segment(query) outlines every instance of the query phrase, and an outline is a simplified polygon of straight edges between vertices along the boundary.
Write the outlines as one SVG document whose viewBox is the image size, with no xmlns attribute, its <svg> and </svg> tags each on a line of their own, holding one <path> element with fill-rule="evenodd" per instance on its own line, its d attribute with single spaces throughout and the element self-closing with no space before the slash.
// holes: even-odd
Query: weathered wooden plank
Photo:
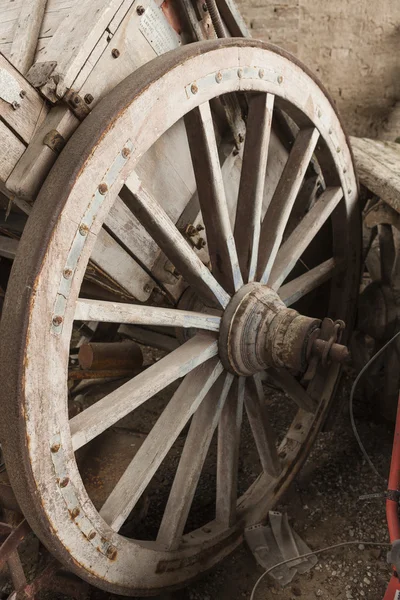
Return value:
<svg viewBox="0 0 400 600">
<path fill-rule="evenodd" d="M 46 118 L 34 135 L 22 158 L 18 163 L 12 173 L 7 182 L 7 188 L 17 196 L 28 201 L 34 200 L 43 182 L 57 158 L 58 154 L 42 142 L 46 135 L 54 129 L 67 140 L 79 124 L 78 120 L 66 106 L 55 106 L 48 114 Z"/>
<path fill-rule="evenodd" d="M 147 300 L 154 285 L 154 281 L 126 251 L 102 228 L 97 237 L 95 245 L 92 252 L 91 259 L 98 266 L 111 278 L 138 300 L 143 302 Z"/>
<path fill-rule="evenodd" d="M 193 417 L 164 513 L 156 541 L 173 550 L 179 545 L 194 497 L 204 463 L 206 459 L 210 444 L 222 412 L 228 394 L 233 381 L 233 374 L 227 373 L 221 375 L 218 381 L 210 390 Z"/>
<path fill-rule="evenodd" d="M 256 273 L 262 213 L 262 208 L 264 197 L 264 188 L 274 101 L 274 96 L 270 94 L 257 94 L 249 100 L 249 112 L 247 120 L 246 135 L 236 215 L 234 234 L 242 274 L 245 281 L 253 281 Z"/>
<path fill-rule="evenodd" d="M 157 349 L 164 350 L 169 352 L 176 349 L 180 345 L 177 339 L 174 337 L 151 330 L 136 326 L 123 324 L 119 329 L 119 333 L 144 345 L 150 346 Z"/>
<path fill-rule="evenodd" d="M 180 233 L 159 204 L 142 186 L 134 171 L 129 177 L 121 191 L 120 196 L 150 234 L 188 283 L 194 286 L 197 291 L 207 299 L 217 299 L 221 306 L 225 307 L 229 301 L 230 297 L 220 285 Z"/>
<path fill-rule="evenodd" d="M 318 140 L 319 132 L 315 127 L 299 131 L 281 177 L 263 221 L 261 228 L 257 273 L 260 281 L 264 284 L 268 283 L 270 273 L 283 237 L 284 231 L 294 203 Z"/>
<path fill-rule="evenodd" d="M 358 175 L 362 184 L 392 207 L 398 212 L 400 212 L 400 173 L 399 169 L 400 161 L 400 148 L 399 144 L 390 142 L 384 142 L 362 138 L 350 137 Z"/>
<path fill-rule="evenodd" d="M 285 392 L 285 394 L 293 400 L 299 407 L 307 412 L 315 413 L 317 406 L 314 400 L 308 395 L 306 391 L 296 379 L 285 369 L 269 368 L 267 372 L 268 377 Z"/>
<path fill-rule="evenodd" d="M 2 256 L 9 259 L 14 260 L 17 250 L 19 242 L 17 239 L 10 238 L 5 236 L 0 236 L 0 256 Z"/>
<path fill-rule="evenodd" d="M 256 445 L 262 467 L 265 473 L 273 477 L 277 477 L 282 470 L 278 454 L 275 434 L 270 424 L 261 380 L 258 374 L 248 378 L 246 385 L 248 392 L 245 397 L 245 406 L 247 415 Z"/>
<path fill-rule="evenodd" d="M 331 278 L 332 278 L 338 267 L 336 261 L 332 258 L 294 279 L 280 288 L 278 293 L 283 302 L 288 306 L 292 305 L 305 295 L 318 287 Z"/>
<path fill-rule="evenodd" d="M 1 142 L 0 147 L 0 181 L 5 182 L 18 161 L 25 151 L 25 146 L 1 120 L 0 122 L 0 138 Z"/>
<path fill-rule="evenodd" d="M 221 317 L 198 312 L 147 306 L 94 300 L 79 299 L 77 303 L 75 313 L 75 320 L 110 322 L 143 325 L 150 325 L 174 327 L 194 328 L 219 332 Z"/>
<path fill-rule="evenodd" d="M 240 377 L 231 388 L 222 412 L 218 428 L 217 482 L 216 503 L 216 521 L 227 527 L 231 527 L 234 523 L 236 519 L 237 487 L 238 477 L 240 436 L 242 421 L 246 378 Z"/>
<path fill-rule="evenodd" d="M 101 400 L 73 418 L 70 422 L 72 441 L 75 450 L 81 447 L 100 434 L 171 383 L 184 376 L 203 363 L 217 354 L 218 350 L 217 340 L 212 335 L 199 334 L 169 354 Z"/>
<path fill-rule="evenodd" d="M 230 221 L 217 146 L 212 115 L 209 103 L 206 102 L 186 115 L 185 122 L 196 180 L 199 200 L 206 229 L 208 248 L 214 274 L 218 282 L 229 292 L 237 291 L 243 283 Z"/>
<path fill-rule="evenodd" d="M 53 102 L 62 97 L 67 89 L 71 87 L 75 79 L 116 13 L 124 0 L 93 0 L 89 3 L 83 2 L 77 4 L 75 8 L 61 24 L 40 57 L 40 62 L 36 62 L 29 71 L 28 79 L 33 82 L 40 80 L 39 74 L 51 63 L 56 63 L 54 69 L 50 71 L 51 80 L 41 87 L 42 92 Z"/>
<path fill-rule="evenodd" d="M 47 0 L 25 0 L 21 8 L 14 33 L 10 55 L 10 59 L 13 64 L 21 73 L 25 75 L 33 63 L 40 31 L 45 11 Z"/>
<path fill-rule="evenodd" d="M 293 269 L 305 250 L 320 230 L 321 228 L 343 197 L 343 190 L 339 187 L 333 187 L 325 190 L 308 213 L 303 218 L 288 238 L 281 247 L 278 252 L 276 260 L 272 268 L 269 280 L 269 285 L 275 290 L 279 288 L 288 275 Z"/>
<path fill-rule="evenodd" d="M 10 126 L 27 145 L 30 142 L 35 132 L 40 126 L 47 115 L 48 109 L 44 100 L 38 93 L 24 78 L 19 72 L 4 56 L 0 55 L 0 77 L 14 80 L 14 84 L 22 93 L 22 98 L 19 93 L 17 100 L 20 107 L 14 109 L 10 103 L 0 98 L 0 118 Z"/>
<path fill-rule="evenodd" d="M 134 458 L 102 508 L 100 514 L 113 529 L 119 530 L 145 489 L 175 441 L 177 437 L 201 403 L 204 398 L 223 370 L 222 363 L 216 358 L 200 366 L 186 377 L 171 399 Z"/>
</svg>

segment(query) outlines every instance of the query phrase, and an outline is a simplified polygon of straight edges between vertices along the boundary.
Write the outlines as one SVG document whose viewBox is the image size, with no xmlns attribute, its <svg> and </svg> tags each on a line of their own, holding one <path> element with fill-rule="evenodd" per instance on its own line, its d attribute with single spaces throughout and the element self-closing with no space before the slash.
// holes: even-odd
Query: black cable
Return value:
<svg viewBox="0 0 400 600">
<path fill-rule="evenodd" d="M 361 378 L 371 365 L 387 348 L 400 334 L 399 330 L 365 365 L 357 376 L 354 382 L 351 390 L 349 403 L 350 419 L 353 432 L 354 435 L 362 453 L 372 471 L 382 480 L 387 481 L 378 471 L 372 462 L 362 442 L 355 423 L 353 406 L 354 394 L 357 386 Z"/>
</svg>

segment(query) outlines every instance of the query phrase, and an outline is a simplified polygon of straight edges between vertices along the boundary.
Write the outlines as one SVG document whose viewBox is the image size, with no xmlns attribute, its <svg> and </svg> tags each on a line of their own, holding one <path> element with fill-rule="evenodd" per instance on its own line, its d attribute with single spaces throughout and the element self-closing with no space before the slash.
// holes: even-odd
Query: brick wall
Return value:
<svg viewBox="0 0 400 600">
<path fill-rule="evenodd" d="M 400 0 L 292 0 L 238 0 L 239 6 L 253 36 L 280 45 L 296 55 L 315 72 L 332 94 L 351 134 L 372 137 L 381 136 L 394 105 L 400 98 Z"/>
</svg>

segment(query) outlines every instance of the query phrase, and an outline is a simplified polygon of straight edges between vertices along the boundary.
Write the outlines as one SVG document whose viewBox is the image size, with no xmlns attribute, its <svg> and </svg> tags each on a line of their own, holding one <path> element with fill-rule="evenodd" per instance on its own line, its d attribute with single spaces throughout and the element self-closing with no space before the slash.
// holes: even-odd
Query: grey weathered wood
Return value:
<svg viewBox="0 0 400 600">
<path fill-rule="evenodd" d="M 268 283 L 270 273 L 283 237 L 284 231 L 294 203 L 318 140 L 319 132 L 315 127 L 299 131 L 282 174 L 280 180 L 264 218 L 261 228 L 257 273 L 260 281 L 264 284 Z"/>
<path fill-rule="evenodd" d="M 216 499 L 216 521 L 227 527 L 231 526 L 235 523 L 236 517 L 237 489 L 238 473 L 240 434 L 242 422 L 245 388 L 245 378 L 239 377 L 234 383 L 230 390 L 222 412 L 218 428 L 217 482 Z"/>
<path fill-rule="evenodd" d="M 245 281 L 253 281 L 256 274 L 264 192 L 265 179 L 273 110 L 274 96 L 270 94 L 257 94 L 249 98 L 249 111 L 247 121 L 246 136 L 237 206 L 234 234 L 242 275 Z"/>
<path fill-rule="evenodd" d="M 124 0 L 93 0 L 89 3 L 78 2 L 74 11 L 63 21 L 40 57 L 40 62 L 36 62 L 29 71 L 28 79 L 34 82 L 38 72 L 49 63 L 55 62 L 56 66 L 51 73 L 47 84 L 41 86 L 41 91 L 53 102 L 62 97 L 67 89 L 71 88 L 75 79 Z"/>
<path fill-rule="evenodd" d="M 56 160 L 58 155 L 46 145 L 43 142 L 45 135 L 54 129 L 67 140 L 79 125 L 79 121 L 65 105 L 53 107 L 32 137 L 28 146 L 21 159 L 15 167 L 7 181 L 7 188 L 17 196 L 30 201 L 34 200 L 43 182 Z"/>
<path fill-rule="evenodd" d="M 198 408 L 211 387 L 224 369 L 219 359 L 215 358 L 200 366 L 186 377 L 171 399 L 139 450 L 100 511 L 101 515 L 112 528 L 118 531 L 141 496 L 153 476 L 159 467 L 181 431 Z"/>
<path fill-rule="evenodd" d="M 73 446 L 75 450 L 82 446 L 114 424 L 148 399 L 174 381 L 182 377 L 210 358 L 216 355 L 218 351 L 216 338 L 210 335 L 199 334 L 160 360 L 125 384 L 70 420 L 70 426 Z"/>
<path fill-rule="evenodd" d="M 400 148 L 399 144 L 392 142 L 385 142 L 363 138 L 350 137 L 355 160 L 357 173 L 362 184 L 397 211 L 400 212 L 400 175 L 399 171 L 400 157 Z"/>
<path fill-rule="evenodd" d="M 339 269 L 339 266 L 332 257 L 316 267 L 308 271 L 302 275 L 294 279 L 280 288 L 278 293 L 283 302 L 288 306 L 293 304 L 302 297 L 318 287 L 328 280 L 333 277 L 334 273 Z"/>
<path fill-rule="evenodd" d="M 5 57 L 0 54 L 0 70 L 6 71 L 8 75 L 15 80 L 20 90 L 24 92 L 23 97 L 18 98 L 19 108 L 15 109 L 8 103 L 0 98 L 0 118 L 11 127 L 26 144 L 30 142 L 35 132 L 42 123 L 48 111 L 45 101 L 38 93 L 24 78 L 19 72 Z"/>
<path fill-rule="evenodd" d="M 157 243 L 182 276 L 208 301 L 216 299 L 223 308 L 229 301 L 230 297 L 220 285 L 187 242 L 157 201 L 143 188 L 136 174 L 132 172 L 121 191 L 120 196 Z"/>
<path fill-rule="evenodd" d="M 109 277 L 115 281 L 133 297 L 142 302 L 147 301 L 154 286 L 154 282 L 144 269 L 126 252 L 124 248 L 115 241 L 112 236 L 105 231 L 105 229 L 101 229 L 97 237 L 91 256 L 91 260 L 103 270 Z"/>
<path fill-rule="evenodd" d="M 75 319 L 79 320 L 122 323 L 142 325 L 153 325 L 173 327 L 195 328 L 219 332 L 221 317 L 198 312 L 138 305 L 123 303 L 118 303 L 103 301 L 80 299 L 77 303 L 75 313 Z"/>
<path fill-rule="evenodd" d="M 262 467 L 266 474 L 273 477 L 277 477 L 281 472 L 281 466 L 278 454 L 275 434 L 270 424 L 265 399 L 264 393 L 260 376 L 257 374 L 247 379 L 246 385 L 247 391 L 245 398 L 245 406 L 247 415 L 256 445 Z"/>
<path fill-rule="evenodd" d="M 0 138 L 1 142 L 0 147 L 0 181 L 5 182 L 12 171 L 16 164 L 23 154 L 25 150 L 25 146 L 7 126 L 0 120 Z"/>
<path fill-rule="evenodd" d="M 269 378 L 284 391 L 286 395 L 290 397 L 298 406 L 300 408 L 308 412 L 315 412 L 317 406 L 314 400 L 308 395 L 306 391 L 301 385 L 286 369 L 268 368 L 267 373 Z"/>
<path fill-rule="evenodd" d="M 164 334 L 148 329 L 131 325 L 122 324 L 119 329 L 119 333 L 142 344 L 155 348 L 169 352 L 178 348 L 180 344 L 176 338 L 169 335 Z"/>
<path fill-rule="evenodd" d="M 278 289 L 296 264 L 305 250 L 320 230 L 321 228 L 343 197 L 343 190 L 339 187 L 333 187 L 325 190 L 308 213 L 303 218 L 279 250 L 274 264 L 272 268 L 268 283 L 274 290 Z"/>
<path fill-rule="evenodd" d="M 230 221 L 226 197 L 210 105 L 206 102 L 186 115 L 185 122 L 196 180 L 199 200 L 206 231 L 208 248 L 214 275 L 221 285 L 231 293 L 238 290 L 243 283 Z"/>
<path fill-rule="evenodd" d="M 9 259 L 14 260 L 17 250 L 19 242 L 17 239 L 13 239 L 5 236 L 0 236 L 0 256 L 2 256 Z"/>
<path fill-rule="evenodd" d="M 11 48 L 10 59 L 13 64 L 21 73 L 25 75 L 33 63 L 39 35 L 45 11 L 47 0 L 25 0 L 21 8 L 16 27 Z"/>
<path fill-rule="evenodd" d="M 221 375 L 219 380 L 210 390 L 193 417 L 181 456 L 157 537 L 157 542 L 161 543 L 169 549 L 178 547 L 186 523 L 210 444 L 216 428 L 233 381 L 233 374 L 227 373 Z"/>
</svg>

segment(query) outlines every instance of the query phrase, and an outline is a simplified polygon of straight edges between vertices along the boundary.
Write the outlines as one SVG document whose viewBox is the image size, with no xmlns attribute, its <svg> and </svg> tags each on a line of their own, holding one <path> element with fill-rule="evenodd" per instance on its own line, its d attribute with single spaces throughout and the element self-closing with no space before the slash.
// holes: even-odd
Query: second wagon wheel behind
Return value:
<svg viewBox="0 0 400 600">
<path fill-rule="evenodd" d="M 242 39 L 193 44 L 153 61 L 129 77 L 92 111 L 63 151 L 44 186 L 24 232 L 7 292 L 2 323 L 1 396 L 3 414 L 1 438 L 14 490 L 31 527 L 61 562 L 98 587 L 125 595 L 146 595 L 184 584 L 217 563 L 241 542 L 244 528 L 263 519 L 298 471 L 329 410 L 345 349 L 339 342 L 343 321 L 351 325 L 359 272 L 359 219 L 356 181 L 347 140 L 327 94 L 293 57 L 266 44 Z M 68 415 L 68 359 L 74 322 L 113 322 L 176 330 L 175 349 L 71 419 Z M 181 228 L 161 197 L 154 197 L 136 174 L 140 159 L 179 119 L 185 121 L 198 195 L 187 209 L 193 229 Z M 118 195 L 138 227 L 130 253 L 136 264 L 137 301 L 115 302 L 90 295 L 82 283 L 97 238 L 105 230 Z M 162 400 L 147 415 L 147 434 L 120 478 L 115 480 L 103 505 L 97 507 L 80 470 L 80 453 L 125 418 L 134 419 L 159 394 Z M 212 111 L 219 96 L 239 93 L 242 107 L 248 105 L 247 129 L 238 197 L 224 190 Z M 173 481 L 157 479 L 165 488 L 165 501 L 156 531 L 127 527 L 132 511 L 177 447 Z M 192 505 L 209 450 L 215 442 L 215 494 L 205 523 L 192 518 Z M 295 139 L 280 173 L 271 173 L 274 151 L 269 143 L 276 117 L 284 115 Z M 239 441 L 242 425 L 252 431 L 260 466 L 245 489 L 238 473 L 243 467 Z M 283 407 L 270 402 L 261 377 L 266 370 L 268 382 L 285 390 L 284 404 L 295 409 L 283 432 L 275 430 Z M 151 248 L 161 249 L 179 286 L 159 282 L 156 264 L 149 270 L 145 253 Z M 309 203 L 298 206 L 310 174 L 321 184 Z M 146 280 L 150 275 L 161 287 L 162 306 L 149 296 Z M 156 509 L 150 504 L 148 519 Z"/>
</svg>

